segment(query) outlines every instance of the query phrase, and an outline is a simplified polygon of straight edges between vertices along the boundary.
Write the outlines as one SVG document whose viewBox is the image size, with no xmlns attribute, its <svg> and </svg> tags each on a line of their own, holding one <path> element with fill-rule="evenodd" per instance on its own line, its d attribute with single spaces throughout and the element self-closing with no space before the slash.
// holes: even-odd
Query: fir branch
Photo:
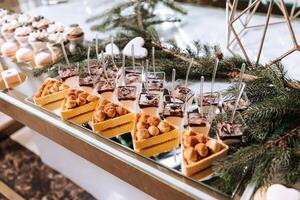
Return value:
<svg viewBox="0 0 300 200">
<path fill-rule="evenodd" d="M 300 125 L 294 129 L 285 133 L 281 136 L 275 136 L 271 137 L 268 141 L 263 144 L 253 144 L 246 147 L 242 148 L 232 155 L 215 163 L 214 164 L 214 169 L 229 185 L 236 181 L 236 177 L 242 176 L 245 172 L 245 170 L 249 170 L 253 173 L 251 180 L 256 182 L 258 187 L 269 183 L 275 175 L 281 173 L 282 176 L 287 178 L 289 181 L 294 183 L 295 181 L 299 180 L 299 175 L 293 180 L 289 179 L 291 174 L 287 171 L 291 168 L 297 168 L 298 163 L 290 164 L 294 162 L 293 158 L 293 152 L 299 147 L 300 143 Z"/>
</svg>

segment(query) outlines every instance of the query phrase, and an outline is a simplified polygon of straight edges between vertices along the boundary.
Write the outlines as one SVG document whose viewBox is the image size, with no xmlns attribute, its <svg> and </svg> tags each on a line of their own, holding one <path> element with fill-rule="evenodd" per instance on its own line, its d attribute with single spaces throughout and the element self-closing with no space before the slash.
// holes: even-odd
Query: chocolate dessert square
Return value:
<svg viewBox="0 0 300 200">
<path fill-rule="evenodd" d="M 100 94 L 106 92 L 113 92 L 115 90 L 116 84 L 114 80 L 108 79 L 110 80 L 102 80 L 97 83 L 97 92 Z"/>
<path fill-rule="evenodd" d="M 79 86 L 94 87 L 94 84 L 96 80 L 97 76 L 95 75 L 91 75 L 88 73 L 83 73 L 79 75 Z"/>
<path fill-rule="evenodd" d="M 195 112 L 189 112 L 188 115 L 188 125 L 191 127 L 204 127 L 208 125 L 209 123 L 210 125 L 210 120 L 208 114 L 203 114 L 203 116 L 201 116 L 201 113 Z"/>
<path fill-rule="evenodd" d="M 140 95 L 138 105 L 139 103 L 140 108 L 153 107 L 159 107 L 159 103 L 160 95 L 158 94 L 145 93 L 141 93 Z"/>
<path fill-rule="evenodd" d="M 78 76 L 79 74 L 79 70 L 77 66 L 70 66 L 72 67 L 62 68 L 58 71 L 58 73 L 62 81 L 64 81 L 69 78 L 74 76 Z"/>
<path fill-rule="evenodd" d="M 180 103 L 166 102 L 164 102 L 164 105 L 162 113 L 164 117 L 168 117 L 172 116 L 181 117 L 182 119 L 184 112 L 184 104 Z"/>
<path fill-rule="evenodd" d="M 236 123 L 224 122 L 218 122 L 217 125 L 217 131 L 218 137 L 222 140 L 227 140 L 231 139 L 242 140 L 243 132 L 243 128 L 244 130 L 243 124 Z"/>
<path fill-rule="evenodd" d="M 132 101 L 136 100 L 137 90 L 136 86 L 119 86 L 117 89 L 117 94 L 119 102 L 121 100 L 132 100 Z"/>
<path fill-rule="evenodd" d="M 219 93 L 215 92 L 212 93 L 210 92 L 206 93 L 203 94 L 203 98 L 202 100 L 203 104 L 202 104 L 203 106 L 218 105 L 219 103 Z M 198 106 L 200 106 L 200 95 L 198 95 L 197 98 Z"/>
<path fill-rule="evenodd" d="M 194 95 L 191 89 L 188 88 L 183 86 L 176 86 L 173 92 L 172 91 L 172 96 L 177 99 L 178 99 L 183 102 L 188 102 Z"/>
</svg>

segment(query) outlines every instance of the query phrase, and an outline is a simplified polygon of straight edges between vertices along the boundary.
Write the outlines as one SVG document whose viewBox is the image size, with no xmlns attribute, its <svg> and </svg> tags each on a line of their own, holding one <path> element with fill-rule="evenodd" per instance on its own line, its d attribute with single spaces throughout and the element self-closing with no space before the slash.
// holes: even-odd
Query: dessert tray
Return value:
<svg viewBox="0 0 300 200">
<path fill-rule="evenodd" d="M 137 128 L 137 124 L 141 116 L 146 115 L 141 113 L 135 114 L 125 109 L 127 111 L 123 115 L 117 116 L 114 118 L 107 118 L 101 122 L 94 119 L 97 111 L 101 105 L 111 103 L 107 100 L 99 100 L 96 105 L 93 106 L 96 111 L 88 111 L 77 116 L 67 119 L 62 119 L 67 122 L 85 129 L 95 134 L 100 137 L 104 137 L 130 150 L 134 153 L 144 156 L 156 163 L 173 171 L 189 178 L 197 182 L 200 182 L 213 188 L 215 182 L 219 181 L 221 179 L 215 174 L 214 174 L 211 167 L 209 167 L 213 161 L 226 153 L 228 149 L 228 145 L 222 144 L 222 150 L 214 155 L 199 161 L 200 165 L 204 163 L 204 164 L 200 172 L 194 173 L 192 169 L 191 175 L 185 171 L 191 167 L 186 167 L 182 161 L 183 155 L 183 141 L 180 141 L 178 135 L 178 130 L 171 125 L 166 125 L 170 127 L 168 131 L 158 136 L 154 136 L 142 141 L 138 141 L 136 136 Z M 41 108 L 47 112 L 51 116 L 58 118 L 62 118 L 61 114 L 61 110 L 66 100 L 62 99 L 52 102 L 46 105 L 40 106 L 35 104 L 35 97 L 29 97 L 24 99 L 32 105 L 32 106 Z M 242 178 L 240 183 L 236 183 L 235 189 L 233 193 L 226 195 L 233 196 L 241 184 L 243 179 Z M 167 148 L 164 153 L 156 153 L 157 150 L 161 150 L 161 148 Z M 168 145 L 160 146 L 160 143 L 168 143 Z M 181 147 L 174 147 L 178 146 L 178 142 L 182 142 Z M 166 123 L 164 120 L 160 120 L 159 123 Z M 132 119 L 134 123 L 127 123 Z M 163 140 L 159 140 L 155 137 L 163 138 Z M 183 134 L 187 134 L 188 131 L 183 131 Z M 195 163 L 196 167 L 199 163 Z M 133 131 L 127 131 L 131 129 Z M 148 118 L 152 117 L 146 116 Z"/>
</svg>

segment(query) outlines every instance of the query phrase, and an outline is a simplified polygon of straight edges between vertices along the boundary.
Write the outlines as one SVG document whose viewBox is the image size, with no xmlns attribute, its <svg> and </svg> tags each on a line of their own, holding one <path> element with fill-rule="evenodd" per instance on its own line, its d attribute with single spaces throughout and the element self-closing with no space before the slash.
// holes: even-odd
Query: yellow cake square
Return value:
<svg viewBox="0 0 300 200">
<path fill-rule="evenodd" d="M 176 128 L 165 121 L 153 116 L 146 115 L 146 114 L 137 113 L 135 118 L 134 127 L 132 132 L 132 136 L 133 144 L 135 151 L 139 152 L 146 156 L 151 156 L 159 154 L 170 150 L 177 147 L 179 144 L 178 135 L 178 131 Z"/>
<path fill-rule="evenodd" d="M 94 132 L 102 135 L 109 138 L 126 133 L 131 131 L 133 127 L 134 116 L 136 116 L 134 114 L 123 107 L 119 105 L 113 103 L 108 100 L 104 99 L 101 99 L 98 103 L 98 104 L 93 115 L 92 122 L 92 128 Z"/>
<path fill-rule="evenodd" d="M 80 116 L 81 115 L 88 112 L 93 111 L 96 107 L 99 98 L 95 96 L 81 90 L 75 89 L 70 89 L 61 106 L 60 114 L 63 119 L 69 119 Z"/>
<path fill-rule="evenodd" d="M 42 85 L 36 93 L 33 99 L 35 103 L 36 104 L 42 106 L 64 99 L 68 93 L 69 87 L 68 85 L 62 83 L 61 81 L 49 78 L 47 79 L 46 79 Z"/>
<path fill-rule="evenodd" d="M 213 162 L 221 158 L 222 157 L 226 156 L 229 147 L 225 144 L 214 139 L 208 137 L 202 134 L 198 134 L 194 132 L 190 131 L 184 131 L 182 134 L 182 142 L 181 140 L 182 148 L 182 154 L 181 158 L 182 160 L 181 165 L 183 174 L 187 176 L 193 176 L 201 171 L 206 169 L 211 166 Z"/>
</svg>

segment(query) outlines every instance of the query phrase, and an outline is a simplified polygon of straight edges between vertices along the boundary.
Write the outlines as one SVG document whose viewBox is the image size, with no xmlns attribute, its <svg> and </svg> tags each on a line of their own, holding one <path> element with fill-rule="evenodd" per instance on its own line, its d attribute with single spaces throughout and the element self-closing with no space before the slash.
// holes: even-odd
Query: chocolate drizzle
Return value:
<svg viewBox="0 0 300 200">
<path fill-rule="evenodd" d="M 121 100 L 130 100 L 134 101 L 136 100 L 137 90 L 136 86 L 119 86 L 117 89 L 118 100 L 120 101 Z"/>
<path fill-rule="evenodd" d="M 165 81 L 157 78 L 155 78 L 151 77 L 150 79 L 148 76 L 146 84 L 147 90 L 152 91 L 158 91 L 162 90 L 164 86 L 163 82 Z"/>
<path fill-rule="evenodd" d="M 106 92 L 113 92 L 115 88 L 116 87 L 115 82 L 114 80 L 102 80 L 98 82 L 97 87 L 97 92 L 100 94 Z"/>
<path fill-rule="evenodd" d="M 205 93 L 203 96 L 203 106 L 218 105 L 219 103 L 219 94 L 217 93 Z M 197 96 L 198 102 L 199 107 L 200 105 L 200 96 Z"/>
<path fill-rule="evenodd" d="M 163 115 L 164 117 L 168 117 L 173 116 L 182 118 L 183 117 L 184 109 L 184 104 L 180 103 L 166 102 L 164 102 Z"/>
<path fill-rule="evenodd" d="M 201 116 L 201 114 L 197 112 L 189 112 L 188 115 L 188 125 L 191 127 L 195 127 L 195 126 L 199 127 L 203 127 L 208 126 L 209 122 L 208 116 L 206 115 Z"/>
<path fill-rule="evenodd" d="M 62 81 L 64 81 L 69 78 L 74 76 L 78 76 L 79 75 L 79 71 L 77 66 L 71 66 L 73 67 L 63 68 L 58 71 L 60 77 Z"/>
<path fill-rule="evenodd" d="M 235 123 L 223 122 L 224 123 L 220 122 L 217 125 L 217 132 L 221 140 L 232 139 L 237 139 L 241 140 L 242 138 L 243 133 L 242 132 L 242 124 Z"/>
<path fill-rule="evenodd" d="M 190 100 L 194 95 L 192 91 L 188 88 L 183 86 L 176 86 L 173 92 L 172 91 L 172 96 L 177 99 L 178 99 L 183 102 L 186 102 Z"/>
<path fill-rule="evenodd" d="M 159 107 L 159 95 L 157 94 L 141 93 L 139 99 L 139 104 L 140 108 L 155 107 Z"/>
</svg>

